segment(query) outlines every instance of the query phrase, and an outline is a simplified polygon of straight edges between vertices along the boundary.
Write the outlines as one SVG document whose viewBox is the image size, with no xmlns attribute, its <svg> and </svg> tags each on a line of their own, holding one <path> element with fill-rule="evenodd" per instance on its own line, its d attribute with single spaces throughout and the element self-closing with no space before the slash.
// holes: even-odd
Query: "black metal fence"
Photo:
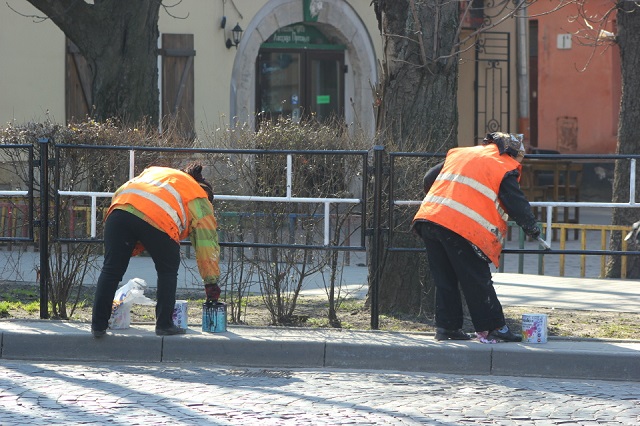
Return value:
<svg viewBox="0 0 640 426">
<path fill-rule="evenodd" d="M 40 139 L 36 149 L 31 145 L 0 145 L 0 154 L 5 162 L 19 158 L 25 163 L 21 188 L 0 191 L 0 200 L 20 199 L 21 210 L 17 209 L 24 219 L 18 226 L 7 226 L 7 203 L 0 204 L 1 242 L 37 242 L 40 256 L 40 298 L 41 318 L 48 318 L 49 243 L 56 241 L 102 243 L 100 227 L 103 211 L 108 205 L 113 190 L 149 165 L 170 165 L 196 159 L 210 165 L 224 183 L 216 193 L 214 202 L 221 218 L 231 218 L 237 223 L 265 216 L 264 203 L 276 203 L 287 208 L 269 217 L 264 223 L 278 219 L 293 224 L 274 241 L 246 238 L 237 241 L 222 229 L 220 247 L 262 247 L 367 252 L 369 261 L 369 293 L 371 304 L 371 328 L 378 329 L 378 292 L 380 285 L 382 259 L 385 251 L 423 251 L 419 244 L 410 247 L 397 245 L 397 233 L 405 233 L 422 197 L 422 177 L 427 169 L 443 159 L 443 153 L 422 153 L 388 152 L 381 146 L 375 146 L 369 151 L 231 150 L 227 149 L 163 148 L 54 144 L 50 139 Z M 566 199 L 535 201 L 531 204 L 547 211 L 546 221 L 551 226 L 552 210 L 575 206 L 638 207 L 635 198 L 635 163 L 640 155 L 530 155 L 529 159 L 588 161 L 628 161 L 630 166 L 630 198 L 626 203 L 592 202 Z M 347 214 L 356 219 L 357 243 L 331 233 L 335 225 L 332 221 L 341 214 Z M 314 219 L 318 231 L 312 241 L 298 241 L 296 234 L 296 220 Z M 554 250 L 551 255 L 640 255 L 639 251 L 575 250 Z M 69 165 L 95 158 L 96 162 L 76 175 L 68 172 Z M 62 213 L 63 200 L 78 200 L 70 217 Z M 253 172 L 250 180 L 239 179 L 237 175 L 244 165 Z M 537 249 L 504 249 L 505 254 L 538 253 Z M 107 151 L 115 155 L 108 161 L 102 159 L 100 153 Z M 75 222 L 62 225 L 61 220 L 77 221 L 80 216 L 81 227 Z M 318 209 L 299 208 L 312 205 Z M 36 212 L 35 204 L 38 199 L 39 207 Z"/>
</svg>

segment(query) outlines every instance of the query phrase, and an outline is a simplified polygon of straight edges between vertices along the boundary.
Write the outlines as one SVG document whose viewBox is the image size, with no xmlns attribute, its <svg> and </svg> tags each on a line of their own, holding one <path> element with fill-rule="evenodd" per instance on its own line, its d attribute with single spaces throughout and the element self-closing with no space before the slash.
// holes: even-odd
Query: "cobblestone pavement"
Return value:
<svg viewBox="0 0 640 426">
<path fill-rule="evenodd" d="M 177 364 L 128 365 L 120 364 L 53 364 L 3 360 L 0 364 L 0 425 L 74 425 L 78 424 L 155 425 L 342 425 L 448 425 L 471 424 L 520 425 L 636 425 L 640 423 L 640 383 L 480 376 L 463 377 L 454 375 L 386 372 L 357 370 L 263 369 Z"/>
</svg>

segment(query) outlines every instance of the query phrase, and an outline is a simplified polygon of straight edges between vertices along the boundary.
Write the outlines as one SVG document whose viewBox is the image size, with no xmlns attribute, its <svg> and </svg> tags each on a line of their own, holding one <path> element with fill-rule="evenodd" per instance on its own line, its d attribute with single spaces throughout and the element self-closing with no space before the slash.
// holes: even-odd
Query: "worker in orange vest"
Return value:
<svg viewBox="0 0 640 426">
<path fill-rule="evenodd" d="M 189 237 L 195 252 L 198 269 L 204 283 L 207 301 L 217 301 L 220 295 L 219 278 L 219 247 L 216 221 L 212 204 L 213 198 L 212 185 L 202 177 L 202 164 L 192 163 L 183 170 L 164 167 L 150 167 L 117 189 L 114 195 L 105 220 L 104 237 L 104 262 L 96 287 L 91 329 L 94 338 L 105 336 L 111 314 L 113 301 L 119 283 L 125 274 L 131 257 L 146 250 L 153 260 L 157 274 L 156 335 L 184 334 L 185 330 L 174 325 L 172 317 L 175 304 L 178 271 L 180 263 L 180 241 Z"/>
<path fill-rule="evenodd" d="M 522 160 L 525 150 L 520 136 L 497 132 L 487 135 L 480 146 L 455 148 L 448 151 L 445 161 L 430 169 L 424 177 L 424 191 L 426 195 L 412 223 L 413 230 L 424 240 L 431 272 L 436 285 L 436 340 L 469 340 L 471 336 L 462 331 L 463 313 L 460 289 L 464 295 L 478 339 L 484 343 L 495 343 L 499 341 L 520 342 L 522 337 L 515 334 L 507 327 L 502 308 L 494 289 L 489 263 L 498 266 L 503 240 L 507 231 L 507 219 L 509 215 L 530 237 L 537 238 L 541 233 L 529 204 L 519 186 Z"/>
</svg>

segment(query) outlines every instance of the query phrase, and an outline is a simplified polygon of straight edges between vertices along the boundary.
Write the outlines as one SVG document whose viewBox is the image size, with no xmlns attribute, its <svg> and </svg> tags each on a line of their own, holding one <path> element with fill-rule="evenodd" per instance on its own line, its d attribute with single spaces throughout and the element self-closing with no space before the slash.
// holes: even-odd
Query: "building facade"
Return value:
<svg viewBox="0 0 640 426">
<path fill-rule="evenodd" d="M 181 118 L 194 128 L 195 133 L 241 122 L 254 122 L 260 114 L 296 116 L 303 113 L 328 115 L 340 113 L 349 124 L 356 121 L 372 135 L 375 127 L 373 112 L 373 88 L 377 82 L 381 44 L 374 10 L 367 1 L 316 0 L 184 0 L 160 15 L 159 60 L 160 117 L 180 111 Z M 34 18 L 43 15 L 25 1 L 18 7 L 0 7 L 0 50 L 7 59 L 0 64 L 1 78 L 0 120 L 4 123 L 50 120 L 61 123 L 86 117 L 91 104 L 87 67 L 77 50 L 50 20 Z M 235 46 L 233 28 L 243 29 L 239 43 Z"/>
<path fill-rule="evenodd" d="M 159 65 L 160 116 L 178 115 L 185 126 L 190 126 L 194 134 L 240 123 L 255 125 L 264 117 L 286 116 L 295 121 L 311 114 L 321 118 L 335 115 L 373 135 L 375 131 L 374 100 L 373 92 L 380 79 L 379 64 L 383 60 L 382 41 L 374 11 L 369 0 L 183 0 L 160 14 Z M 579 52 L 579 48 L 558 50 L 551 43 L 560 32 L 566 33 L 565 16 L 500 19 L 499 10 L 485 9 L 481 0 L 472 0 L 475 14 L 466 16 L 462 37 L 468 36 L 483 22 L 501 23 L 489 32 L 473 38 L 461 55 L 458 99 L 459 117 L 459 146 L 476 144 L 486 133 L 498 130 L 525 133 L 533 146 L 575 153 L 614 152 L 617 121 L 615 106 L 615 53 L 597 62 L 587 73 L 578 73 L 567 53 Z M 91 105 L 86 65 L 76 49 L 50 20 L 33 18 L 42 15 L 25 1 L 0 7 L 0 51 L 4 59 L 0 64 L 0 120 L 4 123 L 50 120 L 61 123 L 84 118 Z M 579 129 L 575 140 L 558 140 L 558 134 L 571 135 L 571 117 L 577 117 Z M 584 95 L 590 95 L 595 107 L 587 115 Z M 242 30 L 238 42 L 234 42 L 234 28 Z M 598 100 L 606 97 L 606 113 Z M 597 86 L 598 90 L 584 91 L 579 88 Z M 469 2 L 460 1 L 461 12 Z"/>
<path fill-rule="evenodd" d="M 558 151 L 562 153 L 591 154 L 615 154 L 616 147 L 621 91 L 620 53 L 617 45 L 605 41 L 594 47 L 593 38 L 598 30 L 587 32 L 583 31 L 587 26 L 584 19 L 579 17 L 574 7 L 565 7 L 553 13 L 545 13 L 554 4 L 547 2 L 533 2 L 529 8 L 529 63 L 531 111 L 531 145 L 541 149 Z M 614 4 L 607 1 L 596 0 L 588 3 L 590 15 L 603 17 Z M 615 21 L 603 28 L 615 33 Z M 591 39 L 580 38 L 580 34 L 589 35 Z"/>
</svg>

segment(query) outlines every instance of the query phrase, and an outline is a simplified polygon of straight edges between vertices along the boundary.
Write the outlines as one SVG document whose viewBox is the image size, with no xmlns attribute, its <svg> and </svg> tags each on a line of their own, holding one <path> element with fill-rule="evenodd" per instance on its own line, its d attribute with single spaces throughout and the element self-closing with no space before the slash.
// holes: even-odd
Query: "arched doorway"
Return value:
<svg viewBox="0 0 640 426">
<path fill-rule="evenodd" d="M 278 30 L 299 23 L 300 16 L 305 18 L 304 24 L 318 29 L 332 44 L 342 46 L 337 52 L 342 52 L 342 79 L 340 99 L 343 117 L 348 125 L 354 123 L 370 135 L 375 133 L 375 123 L 372 88 L 377 84 L 377 62 L 374 48 L 369 32 L 363 21 L 348 3 L 341 0 L 326 0 L 321 3 L 321 8 L 312 20 L 307 20 L 308 13 L 304 13 L 305 2 L 298 0 L 269 0 L 252 19 L 246 29 L 234 60 L 230 91 L 230 108 L 232 124 L 244 123 L 255 125 L 255 112 L 263 107 L 258 108 L 256 89 L 260 79 L 257 73 L 259 58 L 264 45 Z M 328 73 L 327 68 L 338 69 L 335 61 L 331 66 L 319 55 L 320 60 L 314 64 L 319 71 Z M 310 96 L 323 105 L 333 107 L 335 99 L 329 98 L 320 93 Z M 310 64 L 316 59 L 300 59 Z"/>
</svg>

